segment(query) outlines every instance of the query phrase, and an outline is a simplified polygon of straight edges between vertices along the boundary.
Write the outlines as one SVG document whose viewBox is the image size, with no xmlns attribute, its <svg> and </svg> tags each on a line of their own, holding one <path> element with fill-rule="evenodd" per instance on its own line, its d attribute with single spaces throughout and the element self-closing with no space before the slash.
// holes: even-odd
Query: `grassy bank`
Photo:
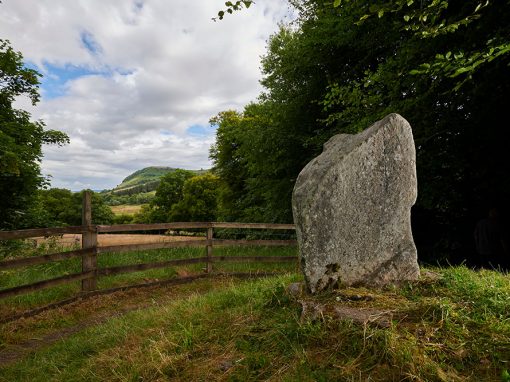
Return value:
<svg viewBox="0 0 510 382">
<path fill-rule="evenodd" d="M 360 309 L 376 309 L 392 313 L 391 325 L 387 328 L 324 316 L 313 320 L 300 317 L 301 305 L 284 291 L 288 284 L 301 278 L 295 274 L 254 281 L 223 281 L 214 289 L 210 280 L 181 288 L 202 288 L 201 293 L 191 293 L 105 322 L 82 331 L 1 370 L 0 380 L 61 381 L 110 380 L 114 381 L 213 380 L 342 381 L 508 381 L 510 353 L 510 276 L 488 271 L 474 272 L 464 267 L 436 270 L 440 279 L 426 279 L 397 288 L 378 290 L 348 288 L 304 299 L 327 304 Z M 43 324 L 31 318 L 24 323 L 24 335 L 30 332 L 30 322 Z M 11 334 L 16 331 L 16 322 L 3 330 Z"/>
</svg>

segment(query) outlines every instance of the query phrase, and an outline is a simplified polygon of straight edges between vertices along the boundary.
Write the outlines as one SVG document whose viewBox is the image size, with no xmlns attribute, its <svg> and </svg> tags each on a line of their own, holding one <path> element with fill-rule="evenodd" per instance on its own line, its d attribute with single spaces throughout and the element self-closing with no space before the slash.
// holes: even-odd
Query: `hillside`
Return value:
<svg viewBox="0 0 510 382">
<path fill-rule="evenodd" d="M 177 170 L 177 168 L 167 167 L 155 167 L 149 167 L 136 171 L 128 176 L 117 186 L 113 189 L 108 191 L 116 195 L 131 195 L 139 193 L 144 193 L 154 191 L 158 186 L 160 178 L 169 173 Z M 208 170 L 190 170 L 199 175 L 207 171 Z"/>
<path fill-rule="evenodd" d="M 137 185 L 149 183 L 153 181 L 157 180 L 168 173 L 172 172 L 176 170 L 176 168 L 168 167 L 148 167 L 136 171 L 128 176 L 123 180 L 121 184 L 114 188 L 114 190 L 120 190 L 129 188 Z"/>
</svg>

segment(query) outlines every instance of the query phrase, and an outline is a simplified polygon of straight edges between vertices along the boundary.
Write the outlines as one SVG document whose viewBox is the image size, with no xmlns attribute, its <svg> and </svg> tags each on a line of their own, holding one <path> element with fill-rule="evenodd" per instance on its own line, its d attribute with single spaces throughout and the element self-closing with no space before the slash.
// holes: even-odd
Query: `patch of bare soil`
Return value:
<svg viewBox="0 0 510 382">
<path fill-rule="evenodd" d="M 341 320 L 351 320 L 357 323 L 364 325 L 370 324 L 382 328 L 390 328 L 393 311 L 389 310 L 363 309 L 343 305 L 338 303 L 332 304 L 323 304 L 313 301 L 304 301 L 300 301 L 302 308 L 301 321 L 321 319 L 325 317 L 330 317 Z"/>
<path fill-rule="evenodd" d="M 394 311 L 390 310 L 368 309 L 364 307 L 355 307 L 347 305 L 345 302 L 361 301 L 370 301 L 374 300 L 374 296 L 367 294 L 347 294 L 337 293 L 336 302 L 322 303 L 312 298 L 306 294 L 304 283 L 298 282 L 290 284 L 287 288 L 287 293 L 301 305 L 302 309 L 300 321 L 313 320 L 320 320 L 326 317 L 341 320 L 350 320 L 359 324 L 366 325 L 373 325 L 382 328 L 390 328 L 392 320 L 392 315 Z"/>
</svg>

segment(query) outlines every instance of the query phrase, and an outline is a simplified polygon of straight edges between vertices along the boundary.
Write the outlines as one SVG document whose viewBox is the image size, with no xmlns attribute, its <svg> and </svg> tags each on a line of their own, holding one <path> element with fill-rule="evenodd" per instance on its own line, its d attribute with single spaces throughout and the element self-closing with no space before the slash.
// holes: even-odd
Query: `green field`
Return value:
<svg viewBox="0 0 510 382">
<path fill-rule="evenodd" d="M 110 207 L 112 211 L 116 216 L 123 215 L 133 215 L 137 213 L 141 210 L 142 206 L 143 205 L 119 205 L 117 206 L 110 206 Z"/>
</svg>

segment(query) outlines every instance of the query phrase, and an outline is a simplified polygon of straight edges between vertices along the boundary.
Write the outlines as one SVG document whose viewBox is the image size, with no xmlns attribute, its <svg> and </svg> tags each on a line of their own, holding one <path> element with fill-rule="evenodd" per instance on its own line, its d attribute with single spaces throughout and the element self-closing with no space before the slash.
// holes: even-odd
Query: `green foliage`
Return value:
<svg viewBox="0 0 510 382">
<path fill-rule="evenodd" d="M 292 189 L 297 175 L 310 160 L 321 152 L 324 143 L 336 133 L 358 133 L 389 113 L 397 112 L 410 121 L 417 149 L 418 199 L 415 214 L 423 226 L 432 227 L 428 232 L 415 231 L 418 237 L 427 235 L 426 243 L 444 243 L 446 254 L 454 241 L 464 246 L 466 257 L 471 240 L 472 221 L 488 203 L 507 205 L 510 201 L 509 162 L 506 157 L 506 143 L 501 138 L 504 134 L 500 121 L 507 119 L 507 106 L 510 102 L 509 64 L 510 2 L 490 3 L 477 1 L 383 1 L 375 3 L 348 1 L 297 0 L 292 2 L 301 15 L 293 27 L 283 27 L 270 38 L 262 64 L 264 90 L 257 103 L 248 105 L 242 113 L 222 112 L 211 121 L 218 125 L 216 145 L 210 150 L 215 170 L 223 182 L 220 198 L 220 215 L 236 220 L 292 222 L 290 204 Z M 462 228 L 464 237 L 458 237 L 457 230 Z"/>
<path fill-rule="evenodd" d="M 111 190 L 102 191 L 101 195 L 106 204 L 114 206 L 124 204 L 135 205 L 151 203 L 154 198 L 162 177 L 177 171 L 184 171 L 179 169 L 168 167 L 148 167 L 137 171 L 125 178 L 120 185 Z M 185 170 L 197 175 L 203 174 L 207 170 Z"/>
<path fill-rule="evenodd" d="M 510 15 L 509 3 L 484 7 L 479 17 L 468 18 L 478 1 L 458 3 L 451 2 L 445 9 L 446 25 L 470 18 L 461 29 L 427 35 L 419 32 L 430 27 L 425 25 L 416 32 L 405 28 L 406 23 L 397 10 L 381 19 L 366 19 L 355 32 L 360 42 L 371 29 L 381 30 L 385 24 L 387 29 L 379 40 L 367 41 L 366 52 L 373 52 L 371 60 L 360 61 L 359 70 L 355 77 L 348 76 L 331 81 L 328 93 L 322 102 L 329 115 L 325 123 L 339 131 L 361 130 L 371 122 L 392 111 L 397 111 L 410 121 L 417 146 L 417 163 L 420 188 L 418 206 L 441 216 L 443 223 L 455 225 L 453 218 L 474 216 L 484 203 L 505 203 L 509 185 L 504 175 L 508 170 L 497 121 L 505 118 L 510 91 L 509 82 L 504 80 L 508 73 L 509 56 L 503 41 L 510 33 L 508 23 L 504 22 Z M 340 7 L 340 14 L 349 10 Z"/>
<path fill-rule="evenodd" d="M 277 35 L 271 37 L 267 54 L 262 61 L 264 77 L 262 83 L 267 89 L 260 97 L 259 102 L 247 105 L 242 114 L 227 112 L 221 113 L 210 121 L 218 126 L 216 145 L 211 150 L 211 158 L 215 166 L 215 170 L 225 182 L 220 212 L 229 219 L 286 223 L 292 221 L 291 208 L 291 192 L 297 175 L 311 157 L 319 151 L 317 117 L 321 112 L 321 107 L 316 100 L 325 94 L 327 83 L 327 74 L 321 66 L 316 65 L 315 58 L 308 54 L 299 40 L 299 34 L 283 26 Z M 315 45 L 316 41 L 309 43 Z"/>
<path fill-rule="evenodd" d="M 156 191 L 154 202 L 157 206 L 168 211 L 172 208 L 172 206 L 182 199 L 184 184 L 188 180 L 194 176 L 193 172 L 186 170 L 179 169 L 168 174 L 162 178 L 159 186 Z"/>
<path fill-rule="evenodd" d="M 40 74 L 34 70 L 25 68 L 21 53 L 14 51 L 7 40 L 0 40 L 0 193 L 0 229 L 22 228 L 32 226 L 37 218 L 29 214 L 30 209 L 34 207 L 34 196 L 37 189 L 45 184 L 45 179 L 41 176 L 39 163 L 42 157 L 42 152 L 41 148 L 43 144 L 56 144 L 60 145 L 70 142 L 66 134 L 57 131 L 44 129 L 45 125 L 42 121 L 31 121 L 29 113 L 22 110 L 14 109 L 12 105 L 17 96 L 27 96 L 34 105 L 39 101 L 38 87 Z"/>
<path fill-rule="evenodd" d="M 247 129 L 252 126 L 252 120 L 235 111 L 225 111 L 220 113 L 215 117 L 210 120 L 210 123 L 217 126 L 216 139 L 215 144 L 211 147 L 210 156 L 215 164 L 215 172 L 222 180 L 218 191 L 219 201 L 218 220 L 223 221 L 231 221 L 242 220 L 246 214 L 245 210 L 254 203 L 249 201 L 253 194 L 248 190 L 247 180 L 249 177 L 248 159 L 245 152 L 247 147 Z"/>
<path fill-rule="evenodd" d="M 472 80 L 474 75 L 482 66 L 494 60 L 507 59 L 510 51 L 510 38 L 500 27 L 484 30 L 480 30 L 480 19 L 484 18 L 483 22 L 487 22 L 493 13 L 510 4 L 508 1 L 498 3 L 485 0 L 473 0 L 460 3 L 453 0 L 430 0 L 426 1 L 403 0 L 385 1 L 375 4 L 364 6 L 364 13 L 356 24 L 361 25 L 370 17 L 382 17 L 386 14 L 391 14 L 401 22 L 397 23 L 402 31 L 410 31 L 417 37 L 421 39 L 438 39 L 450 34 L 459 33 L 466 29 L 475 31 L 479 34 L 475 44 L 457 44 L 455 53 L 449 50 L 437 50 L 435 57 L 421 64 L 418 68 L 411 70 L 410 74 L 421 74 L 426 73 L 430 75 L 452 77 L 463 76 L 462 80 L 456 84 L 454 89 L 458 90 L 467 80 Z M 335 1 L 334 6 L 340 7 L 351 2 L 347 0 L 342 5 L 341 1 Z M 498 15 L 503 19 L 504 15 Z"/>
<path fill-rule="evenodd" d="M 157 219 L 161 215 L 155 215 L 155 207 L 151 204 L 146 204 L 141 207 L 140 211 L 135 214 L 132 218 L 132 223 L 142 224 L 146 223 L 165 222 L 166 222 L 166 219 L 163 220 L 164 216 L 161 220 Z"/>
<path fill-rule="evenodd" d="M 217 212 L 217 202 L 220 182 L 218 177 L 207 172 L 206 174 L 189 178 L 184 183 L 182 190 L 182 199 L 173 205 L 170 212 L 170 219 L 173 221 L 212 221 L 216 220 Z"/>
<path fill-rule="evenodd" d="M 118 215 L 115 215 L 113 221 L 114 224 L 130 224 L 134 223 L 135 216 L 127 214 L 122 214 Z"/>
<path fill-rule="evenodd" d="M 223 10 L 218 11 L 218 17 L 213 19 L 215 22 L 217 19 L 222 20 L 227 13 L 231 15 L 234 11 L 238 11 L 242 9 L 243 9 L 243 5 L 246 9 L 249 8 L 254 1 L 250 0 L 239 0 L 234 2 L 230 1 L 225 2 L 225 7 L 227 7 Z"/>
<path fill-rule="evenodd" d="M 23 57 L 21 53 L 16 51 L 10 46 L 10 42 L 7 40 L 0 39 L 0 97 L 1 100 L 10 106 L 17 96 L 24 95 L 30 99 L 34 105 L 39 101 L 39 97 L 38 86 L 39 82 L 38 78 L 40 74 L 32 69 L 25 68 L 23 62 Z"/>
<path fill-rule="evenodd" d="M 42 190 L 38 191 L 38 203 L 41 212 L 39 216 L 43 216 L 43 224 L 39 225 L 42 227 L 61 226 L 69 225 L 74 226 L 82 225 L 82 207 L 83 191 L 78 193 L 74 193 L 66 189 L 52 188 L 54 189 Z M 106 205 L 101 197 L 98 193 L 91 192 L 92 214 L 93 224 L 112 224 L 114 221 L 114 215 L 110 208 Z"/>
<path fill-rule="evenodd" d="M 110 206 L 127 205 L 138 205 L 151 203 L 155 196 L 155 189 L 154 191 L 146 192 L 132 193 L 134 194 L 118 195 L 117 193 L 109 192 L 101 192 L 100 195 L 105 203 Z"/>
<path fill-rule="evenodd" d="M 206 173 L 199 175 L 192 171 L 178 169 L 173 172 L 168 174 L 163 177 L 156 191 L 156 195 L 150 204 L 142 207 L 141 211 L 134 216 L 133 221 L 137 223 L 144 223 L 178 221 L 214 221 L 218 215 L 218 195 L 220 192 L 220 182 L 218 177 L 210 173 Z"/>
<path fill-rule="evenodd" d="M 185 182 L 196 174 L 191 171 L 178 169 L 161 178 L 161 181 L 156 191 L 156 195 L 151 204 L 153 210 L 152 213 L 151 221 L 158 222 L 167 222 L 171 217 L 171 211 L 173 206 L 183 199 L 183 190 Z"/>
<path fill-rule="evenodd" d="M 212 119 L 212 123 L 218 125 L 216 144 L 211 150 L 211 158 L 215 166 L 214 170 L 225 183 L 222 193 L 220 214 L 230 220 L 258 221 L 287 223 L 292 221 L 291 206 L 291 192 L 298 173 L 304 167 L 308 160 L 319 152 L 323 139 L 321 129 L 316 120 L 322 115 L 322 108 L 317 101 L 325 95 L 328 82 L 328 71 L 325 64 L 329 61 L 332 68 L 337 64 L 330 61 L 329 54 L 321 49 L 325 43 L 321 37 L 305 39 L 305 34 L 282 27 L 278 33 L 270 38 L 268 52 L 262 61 L 264 77 L 262 83 L 267 90 L 260 96 L 258 103 L 247 105 L 242 114 L 225 112 Z M 323 60 L 324 64 L 317 64 L 318 60 Z"/>
</svg>

